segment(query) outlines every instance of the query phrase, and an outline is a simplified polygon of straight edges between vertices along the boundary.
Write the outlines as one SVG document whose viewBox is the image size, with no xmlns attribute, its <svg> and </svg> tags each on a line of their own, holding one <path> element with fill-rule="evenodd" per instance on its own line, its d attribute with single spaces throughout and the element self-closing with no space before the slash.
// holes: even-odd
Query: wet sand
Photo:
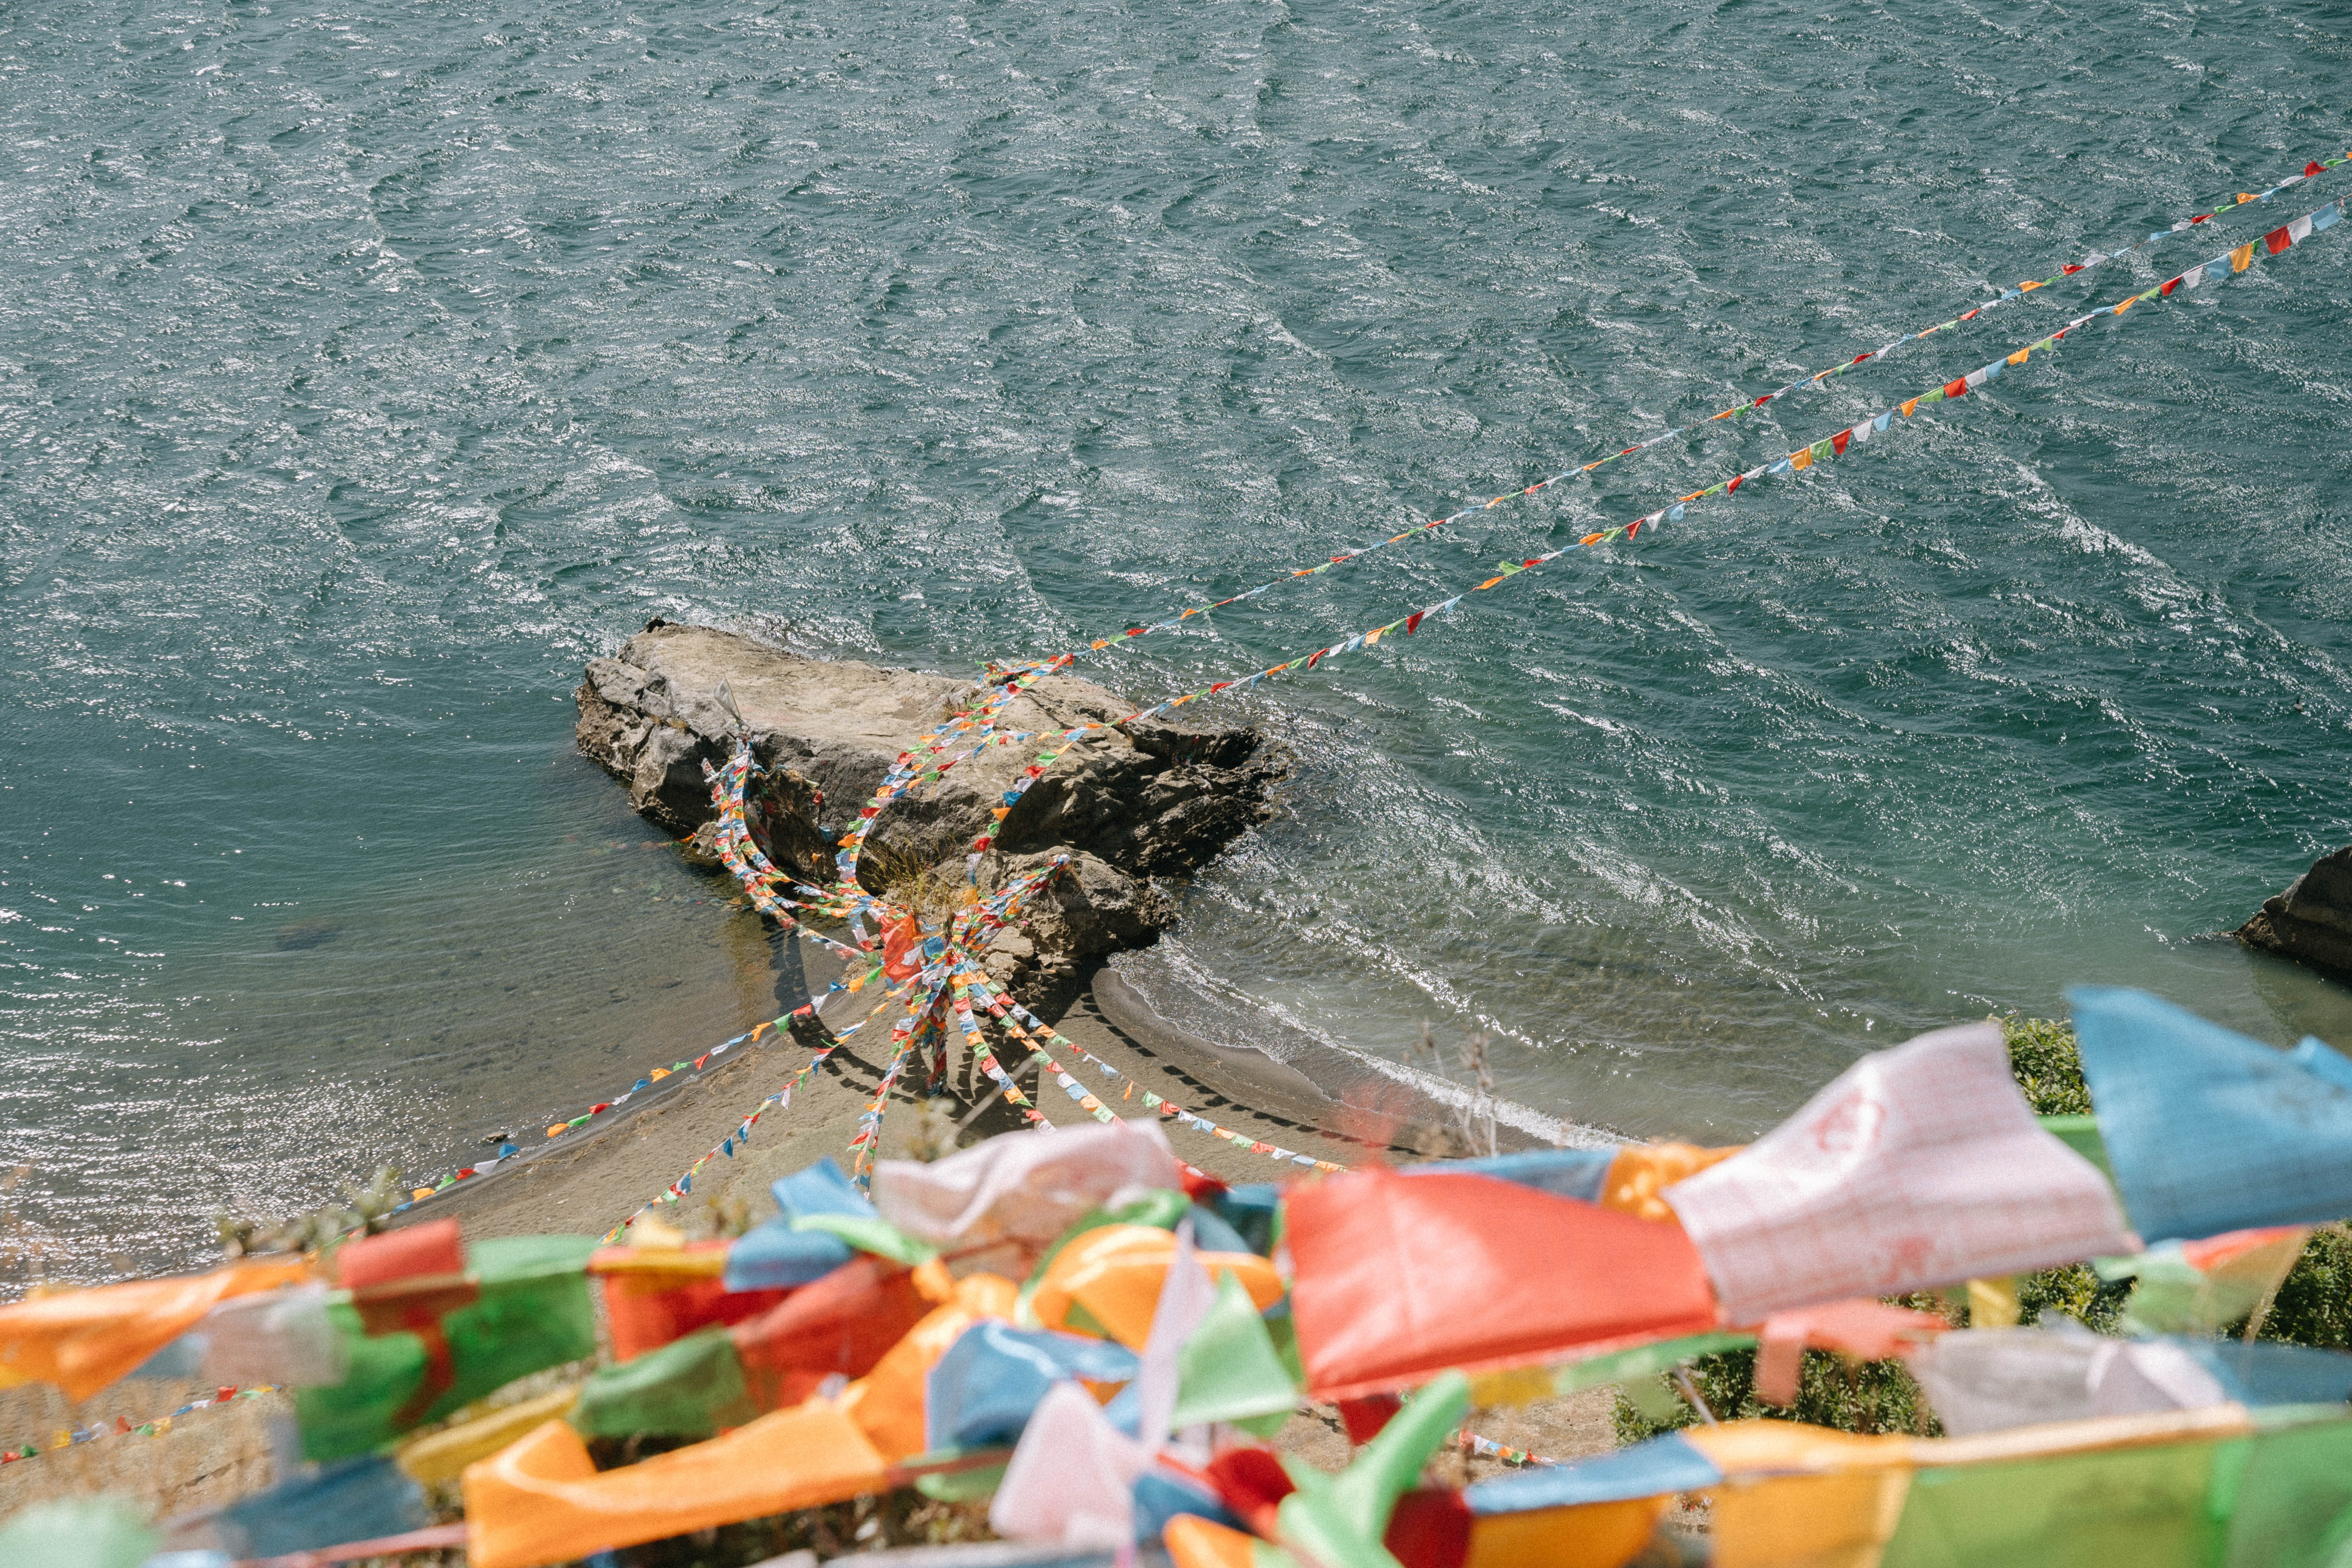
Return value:
<svg viewBox="0 0 2352 1568">
<path fill-rule="evenodd" d="M 1160 1018 L 1106 971 L 1055 1024 L 1063 1036 L 1123 1075 L 1114 1079 L 1078 1058 L 1055 1059 L 1118 1115 L 1150 1116 L 1139 1096 L 1146 1089 L 1246 1138 L 1344 1165 L 1423 1157 L 1446 1111 L 1409 1086 L 1375 1079 L 1331 1099 L 1303 1075 L 1265 1056 L 1209 1047 Z M 698 1076 L 669 1079 L 606 1122 L 564 1138 L 417 1204 L 400 1223 L 457 1215 L 468 1236 L 607 1231 L 656 1198 L 807 1063 L 811 1048 L 772 1033 Z M 749 1140 L 705 1167 L 668 1217 L 692 1231 L 710 1224 L 715 1212 L 742 1205 L 754 1222 L 775 1212 L 768 1185 L 828 1153 L 848 1163 L 848 1144 L 884 1071 L 881 1022 L 845 1041 L 795 1092 L 790 1107 L 768 1109 Z M 894 1090 L 883 1123 L 883 1156 L 902 1157 L 925 1100 L 941 1098 L 960 1121 L 994 1088 L 959 1048 L 946 1080 L 933 1089 L 911 1071 Z M 1227 1182 L 1279 1181 L 1305 1171 L 1162 1116 L 1161 1124 L 1179 1157 Z M 1055 1083 L 1023 1068 L 1021 1085 L 1055 1125 L 1082 1125 L 1092 1119 Z M 965 1143 L 1025 1125 L 999 1095 L 965 1133 Z M 827 1017 L 844 1026 L 856 1016 L 849 998 L 836 998 Z M 1526 1147 L 1527 1136 L 1504 1129 L 1503 1147 Z M 1021 1058 L 999 1052 L 1009 1071 Z"/>
</svg>

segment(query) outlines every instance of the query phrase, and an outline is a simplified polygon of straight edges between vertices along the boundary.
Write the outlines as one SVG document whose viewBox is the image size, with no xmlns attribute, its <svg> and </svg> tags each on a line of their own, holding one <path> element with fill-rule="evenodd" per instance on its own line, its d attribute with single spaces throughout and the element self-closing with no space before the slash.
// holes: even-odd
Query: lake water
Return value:
<svg viewBox="0 0 2352 1568">
<path fill-rule="evenodd" d="M 0 555 L 9 712 L 0 802 L 0 1277 L 95 1273 L 200 1256 L 213 1213 L 307 1206 L 384 1161 L 437 1170 L 797 1002 L 809 973 L 567 750 L 579 667 L 656 615 L 737 626 L 801 649 L 949 670 L 1049 651 L 1257 583 L 1749 398 L 2352 147 L 2352 19 L 2328 5 L 1643 4 L 1609 8 L 1276 3 L 329 5 L 16 6 L 0 27 Z M 2143 984 L 2267 1039 L 2352 1036 L 2347 994 L 2195 935 L 2236 924 L 2318 852 L 2352 838 L 2350 227 L 2226 281 L 2109 321 L 1851 455 L 1478 596 L 1453 619 L 1265 687 L 1224 710 L 1276 726 L 1298 755 L 1283 816 L 1187 890 L 1179 936 L 1128 967 L 1174 1017 L 1243 1040 L 1268 1016 L 1381 1055 L 1486 1028 L 1507 1091 L 1542 1109 L 1636 1133 L 1748 1137 L 1864 1049 L 1994 1009 L 2057 1014 L 2072 980 Z M 1829 384 L 1081 667 L 1139 702 L 1302 653 L 1853 422 L 2223 248 L 2204 233 L 2043 290 Z M 2213 226 L 2250 237 L 2352 184 L 2352 169 Z"/>
</svg>

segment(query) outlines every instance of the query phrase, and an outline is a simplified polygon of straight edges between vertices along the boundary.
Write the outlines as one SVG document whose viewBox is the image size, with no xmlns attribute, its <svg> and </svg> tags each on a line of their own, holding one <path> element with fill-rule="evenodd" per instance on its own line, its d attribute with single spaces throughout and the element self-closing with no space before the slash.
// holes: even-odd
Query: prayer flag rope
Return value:
<svg viewBox="0 0 2352 1568">
<path fill-rule="evenodd" d="M 1052 1044 L 1090 1063 L 1108 1078 L 1124 1079 L 1127 1076 L 1062 1036 L 1024 1009 L 1009 993 L 997 991 L 983 973 L 976 973 L 972 984 L 1008 1031 L 1029 1046 L 1033 1058 L 1080 1107 L 1101 1122 L 1115 1120 L 1114 1113 L 1049 1056 L 1027 1030 L 1044 1035 Z M 1246 1137 L 1217 1124 L 1147 1089 L 1140 1093 L 1146 1110 L 1268 1157 L 1327 1172 L 1341 1172 L 1349 1167 Z M 1129 1078 L 1129 1095 L 1141 1088 Z"/>
<path fill-rule="evenodd" d="M 693 1177 L 716 1157 L 733 1157 L 735 1142 L 744 1140 L 769 1106 L 785 1109 L 800 1084 L 837 1048 L 838 1041 L 863 1026 L 890 1002 L 921 991 L 892 1030 L 893 1055 L 851 1144 L 858 1183 L 865 1184 L 889 1093 L 925 1038 L 945 1031 L 942 1005 L 952 1006 L 948 980 L 970 966 L 965 951 L 1004 925 L 1029 891 L 1058 871 L 1064 861 L 1058 860 L 1024 875 L 986 899 L 974 895 L 968 905 L 953 913 L 943 934 L 925 939 L 923 966 L 910 973 L 858 1024 L 816 1053 L 791 1081 L 740 1124 L 735 1133 L 694 1163 L 665 1193 L 605 1234 L 613 1240 L 657 1203 L 675 1202 L 691 1193 Z M 811 906 L 774 894 L 772 882 L 785 879 L 754 844 L 745 825 L 746 792 L 754 770 L 749 737 L 739 736 L 735 752 L 724 767 L 707 770 L 722 822 L 722 839 L 736 840 L 737 852 L 725 861 L 755 899 L 794 907 Z M 895 921 L 912 921 L 911 913 L 856 889 L 857 900 L 808 888 L 824 912 L 872 910 Z M 978 1060 L 1005 1096 L 1042 1131 L 1052 1125 L 1022 1094 L 982 1044 Z M 997 706 L 1033 680 L 1006 680 Z M 869 949 L 843 949 L 863 962 L 872 960 Z M 856 989 L 873 977 L 870 972 L 839 989 Z"/>
<path fill-rule="evenodd" d="M 2080 262 L 2063 266 L 2059 273 L 2046 279 L 2023 280 L 1993 300 L 1944 321 L 1906 334 L 1878 348 L 1792 380 L 1780 388 L 1644 440 L 1517 492 L 1528 495 L 1575 474 L 1588 473 L 1699 429 L 1709 423 L 1743 416 L 1798 390 L 1819 384 L 1891 354 L 1901 346 L 1953 329 L 2036 290 L 2111 261 L 2121 260 L 2154 248 L 2213 219 L 2219 213 L 2208 212 L 2179 222 L 2114 251 L 2092 252 Z M 2236 205 L 2262 203 L 2323 173 L 2352 162 L 2352 152 L 2342 156 L 2308 163 L 2303 173 L 2289 176 L 2259 193 L 2239 193 L 2232 206 L 2221 207 L 2220 213 L 2229 213 Z M 1485 504 L 1490 507 L 1510 498 L 1507 494 Z"/>
<path fill-rule="evenodd" d="M 1456 1435 L 1463 1452 L 1478 1457 L 1491 1458 L 1511 1467 L 1556 1467 L 1560 1461 L 1520 1449 L 1515 1449 L 1474 1433 L 1465 1427 Z"/>
<path fill-rule="evenodd" d="M 734 1158 L 737 1143 L 749 1144 L 751 1131 L 772 1107 L 781 1110 L 789 1108 L 793 1093 L 838 1047 L 839 1044 L 888 1004 L 912 988 L 913 979 L 881 997 L 866 1019 L 838 1035 L 834 1042 L 822 1047 L 775 1093 L 766 1098 L 719 1143 L 698 1159 L 657 1198 L 641 1205 L 639 1209 L 607 1231 L 600 1239 L 606 1246 L 617 1241 L 631 1225 L 662 1203 L 674 1203 L 691 1192 L 692 1177 L 717 1157 Z"/>
<path fill-rule="evenodd" d="M 1089 652 L 1129 645 L 1137 638 L 1178 627 L 1192 617 L 1258 596 L 1288 582 L 1322 574 L 1378 551 L 1420 536 L 1643 452 L 1718 421 L 1744 416 L 1799 390 L 1821 384 L 1889 355 L 1903 346 L 1958 327 L 2027 294 L 2107 263 L 2146 252 L 2246 205 L 2268 203 L 2273 196 L 2352 162 L 2352 151 L 2340 156 L 2308 162 L 2302 173 L 2290 175 L 2256 193 L 2236 193 L 2234 201 L 2176 223 L 2113 251 L 2095 251 L 2048 278 L 2024 280 L 1991 300 L 1946 321 L 1904 335 L 1882 346 L 1793 380 L 1778 388 L 1524 487 L 1420 523 L 1373 542 L 1343 550 L 1318 565 L 1296 569 L 1263 584 L 1087 644 Z M 1056 665 L 1074 661 L 1079 654 L 1055 656 Z"/>
<path fill-rule="evenodd" d="M 1048 747 L 1058 748 L 1084 734 L 1162 715 L 1191 702 L 1255 687 L 1265 679 L 1370 647 L 1400 629 L 1412 636 L 1425 618 L 1453 611 L 1472 593 L 1490 591 L 1515 576 L 1555 561 L 1572 551 L 1637 537 L 1642 530 L 1681 520 L 1688 504 L 1737 493 L 1750 480 L 1799 471 L 1840 457 L 1888 429 L 1895 416 L 1912 417 L 1920 407 L 1968 395 L 2000 377 L 2008 366 L 2024 364 L 2033 353 L 2053 352 L 2071 333 L 2100 317 L 2121 316 L 2139 303 L 2163 299 L 2248 268 L 2267 256 L 2274 256 L 2340 222 L 2347 198 L 2341 197 L 2261 237 L 2116 302 L 2082 314 L 2054 331 L 1951 381 L 1938 384 L 1810 445 L 1685 495 L 1637 519 L 1584 535 L 1572 544 L 1517 562 L 1500 561 L 1494 574 L 1460 594 L 1330 645 L 1245 676 L 1238 676 L 1172 697 L 1113 721 L 1078 725 L 1049 736 Z M 1004 798 L 1007 807 L 1042 774 L 1042 765 L 1060 754 L 1058 749 L 1043 752 Z"/>
<path fill-rule="evenodd" d="M 240 1388 L 235 1385 L 222 1385 L 214 1395 L 187 1404 L 168 1414 L 137 1425 L 119 1415 L 111 1425 L 99 1424 L 84 1428 L 58 1428 L 46 1449 L 28 1443 L 16 1449 L 0 1450 L 0 1465 L 29 1459 L 64 1447 L 93 1442 L 108 1436 L 162 1436 L 171 1431 L 173 1421 L 193 1412 L 221 1406 L 238 1399 L 250 1399 L 269 1393 L 285 1392 L 283 1385 L 271 1384 Z"/>
<path fill-rule="evenodd" d="M 678 1073 L 704 1070 L 709 1063 L 740 1045 L 756 1042 L 765 1032 L 784 1030 L 794 1017 L 816 1017 L 826 1000 L 835 993 L 859 991 L 880 972 L 879 964 L 847 982 L 836 981 L 809 1003 L 722 1042 L 695 1058 L 652 1068 L 626 1090 L 609 1101 L 598 1102 L 578 1116 L 548 1126 L 545 1136 L 551 1140 L 586 1127 L 659 1081 Z M 522 1152 L 515 1143 L 503 1143 L 496 1156 L 444 1173 L 438 1180 L 412 1189 L 410 1199 L 394 1211 L 400 1212 L 477 1175 L 488 1173 Z M 843 1037 L 863 1026 L 854 1025 L 841 1033 Z"/>
</svg>

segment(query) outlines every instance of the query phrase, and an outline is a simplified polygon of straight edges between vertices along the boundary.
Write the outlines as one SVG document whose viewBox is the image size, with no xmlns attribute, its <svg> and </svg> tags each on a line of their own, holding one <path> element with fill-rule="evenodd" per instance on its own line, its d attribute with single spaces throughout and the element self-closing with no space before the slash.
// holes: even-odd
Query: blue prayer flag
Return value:
<svg viewBox="0 0 2352 1568">
<path fill-rule="evenodd" d="M 2352 1093 L 2344 1068 L 2329 1064 L 2325 1071 L 2137 990 L 2078 986 L 2069 991 L 2084 1068 L 2118 1190 L 2136 1228 L 2148 1245 L 2261 1226 L 2323 1223 L 2352 1215 Z"/>
</svg>

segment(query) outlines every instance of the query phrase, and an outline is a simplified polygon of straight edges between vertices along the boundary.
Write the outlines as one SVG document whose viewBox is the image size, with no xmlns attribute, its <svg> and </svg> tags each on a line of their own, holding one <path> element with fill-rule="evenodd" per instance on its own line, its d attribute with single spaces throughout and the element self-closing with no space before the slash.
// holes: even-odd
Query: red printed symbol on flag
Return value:
<svg viewBox="0 0 2352 1568">
<path fill-rule="evenodd" d="M 1816 1145 L 1825 1153 L 1842 1157 L 1860 1152 L 1875 1142 L 1886 1114 L 1884 1106 L 1859 1090 L 1832 1108 L 1824 1117 L 1815 1133 Z"/>
</svg>

